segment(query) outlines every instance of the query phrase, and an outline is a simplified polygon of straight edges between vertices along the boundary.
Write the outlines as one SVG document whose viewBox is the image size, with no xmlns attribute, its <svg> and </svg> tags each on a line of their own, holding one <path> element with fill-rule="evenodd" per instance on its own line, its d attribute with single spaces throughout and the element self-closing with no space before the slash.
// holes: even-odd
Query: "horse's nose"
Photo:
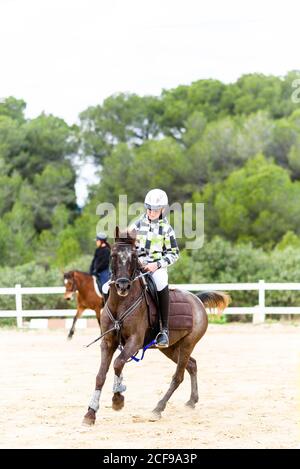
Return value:
<svg viewBox="0 0 300 469">
<path fill-rule="evenodd" d="M 129 290 L 130 286 L 130 281 L 127 279 L 118 279 L 116 282 L 116 284 L 117 288 L 121 290 L 121 291 L 125 291 Z"/>
<path fill-rule="evenodd" d="M 64 294 L 64 298 L 67 300 L 71 300 L 73 295 L 73 292 L 67 292 Z"/>
</svg>

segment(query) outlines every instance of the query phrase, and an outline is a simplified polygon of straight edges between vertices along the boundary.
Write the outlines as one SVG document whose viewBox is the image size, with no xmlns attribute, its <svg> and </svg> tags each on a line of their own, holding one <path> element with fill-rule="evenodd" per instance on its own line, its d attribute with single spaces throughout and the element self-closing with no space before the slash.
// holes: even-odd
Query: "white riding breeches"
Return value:
<svg viewBox="0 0 300 469">
<path fill-rule="evenodd" d="M 102 285 L 102 292 L 105 294 L 107 294 L 109 290 L 109 281 L 108 281 Z"/>
<path fill-rule="evenodd" d="M 168 274 L 167 269 L 166 267 L 162 267 L 153 273 L 152 272 L 153 281 L 154 279 L 157 289 L 157 291 L 160 291 L 164 289 L 168 284 Z M 102 286 L 102 289 L 103 293 L 107 294 L 109 290 L 109 281 Z"/>
<path fill-rule="evenodd" d="M 168 284 L 168 274 L 167 269 L 166 267 L 162 267 L 151 274 L 155 282 L 157 289 L 157 291 L 160 291 L 164 289 Z"/>
</svg>

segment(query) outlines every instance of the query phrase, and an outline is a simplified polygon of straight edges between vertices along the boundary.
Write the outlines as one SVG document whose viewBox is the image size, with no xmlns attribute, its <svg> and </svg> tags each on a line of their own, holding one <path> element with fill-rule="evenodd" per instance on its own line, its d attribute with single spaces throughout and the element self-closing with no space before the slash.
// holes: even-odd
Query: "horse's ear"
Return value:
<svg viewBox="0 0 300 469">
<path fill-rule="evenodd" d="M 135 229 L 130 230 L 132 231 L 128 231 L 128 239 L 133 243 L 131 244 L 135 244 L 137 232 Z"/>
<path fill-rule="evenodd" d="M 63 269 L 60 269 L 61 273 L 62 272 L 64 284 L 67 280 L 69 280 L 70 277 L 69 272 L 64 272 Z"/>
<path fill-rule="evenodd" d="M 119 230 L 119 226 L 116 226 L 115 231 L 115 240 L 119 239 L 119 233 L 120 235 Z"/>
</svg>

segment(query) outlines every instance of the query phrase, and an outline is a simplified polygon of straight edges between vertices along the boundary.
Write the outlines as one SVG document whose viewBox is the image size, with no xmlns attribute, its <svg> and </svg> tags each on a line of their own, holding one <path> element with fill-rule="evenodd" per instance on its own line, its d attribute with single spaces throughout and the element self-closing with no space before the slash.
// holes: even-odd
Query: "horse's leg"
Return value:
<svg viewBox="0 0 300 469">
<path fill-rule="evenodd" d="M 178 358 L 176 371 L 173 377 L 169 388 L 167 392 L 164 396 L 158 403 L 153 412 L 156 418 L 161 418 L 161 413 L 165 408 L 167 403 L 171 396 L 181 383 L 183 381 L 185 368 L 186 368 L 192 351 L 195 343 L 191 344 L 188 336 L 181 340 L 178 344 Z"/>
<path fill-rule="evenodd" d="M 96 315 L 96 319 L 97 319 L 100 330 L 101 330 L 100 315 L 101 317 L 101 308 L 97 308 L 95 311 Z"/>
<path fill-rule="evenodd" d="M 82 314 L 84 310 L 84 308 L 78 308 L 75 316 L 73 320 L 72 326 L 69 332 L 68 337 L 69 340 L 72 339 L 73 336 L 75 331 L 75 325 L 77 321 L 77 319 L 79 319 Z"/>
<path fill-rule="evenodd" d="M 191 379 L 191 393 L 189 401 L 186 402 L 186 405 L 192 408 L 194 408 L 199 399 L 198 391 L 197 376 L 197 363 L 194 358 L 190 356 L 186 367 Z M 174 362 L 177 363 L 178 361 L 179 350 L 173 346 L 166 349 L 160 349 L 164 354 Z"/>
<path fill-rule="evenodd" d="M 190 375 L 191 381 L 191 393 L 189 401 L 186 402 L 186 406 L 193 408 L 195 408 L 195 404 L 198 402 L 199 398 L 198 390 L 197 375 L 197 364 L 196 360 L 192 357 L 190 357 L 189 360 L 188 364 L 186 368 Z"/>
<path fill-rule="evenodd" d="M 127 361 L 132 355 L 136 353 L 139 348 L 137 345 L 137 340 L 133 335 L 126 343 L 122 351 L 119 355 L 114 362 L 114 370 L 115 372 L 113 389 L 112 408 L 115 410 L 121 410 L 124 405 L 124 397 L 121 393 L 126 390 L 126 386 L 122 384 L 123 377 L 122 372 L 124 366 Z"/>
<path fill-rule="evenodd" d="M 89 405 L 88 410 L 84 417 L 83 423 L 86 425 L 91 425 L 95 423 L 96 413 L 99 408 L 99 404 L 100 396 L 112 358 L 115 351 L 117 347 L 117 343 L 105 339 L 105 336 L 101 344 L 101 363 L 99 371 L 96 377 L 96 383 L 95 390 Z"/>
</svg>

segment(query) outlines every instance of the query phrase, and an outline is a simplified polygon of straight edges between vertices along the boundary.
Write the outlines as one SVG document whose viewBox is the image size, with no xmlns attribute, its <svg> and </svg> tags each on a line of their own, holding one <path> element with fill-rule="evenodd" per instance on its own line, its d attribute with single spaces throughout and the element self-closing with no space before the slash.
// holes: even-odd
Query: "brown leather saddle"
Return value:
<svg viewBox="0 0 300 469">
<path fill-rule="evenodd" d="M 184 291 L 177 289 L 170 289 L 169 327 L 170 330 L 186 330 L 190 332 L 193 327 L 193 320 L 192 307 Z M 146 286 L 145 291 L 148 308 L 149 325 L 151 329 L 155 329 L 159 330 L 159 323 L 158 304 L 156 291 L 156 287 L 153 280 L 150 276 L 146 276 Z"/>
</svg>

